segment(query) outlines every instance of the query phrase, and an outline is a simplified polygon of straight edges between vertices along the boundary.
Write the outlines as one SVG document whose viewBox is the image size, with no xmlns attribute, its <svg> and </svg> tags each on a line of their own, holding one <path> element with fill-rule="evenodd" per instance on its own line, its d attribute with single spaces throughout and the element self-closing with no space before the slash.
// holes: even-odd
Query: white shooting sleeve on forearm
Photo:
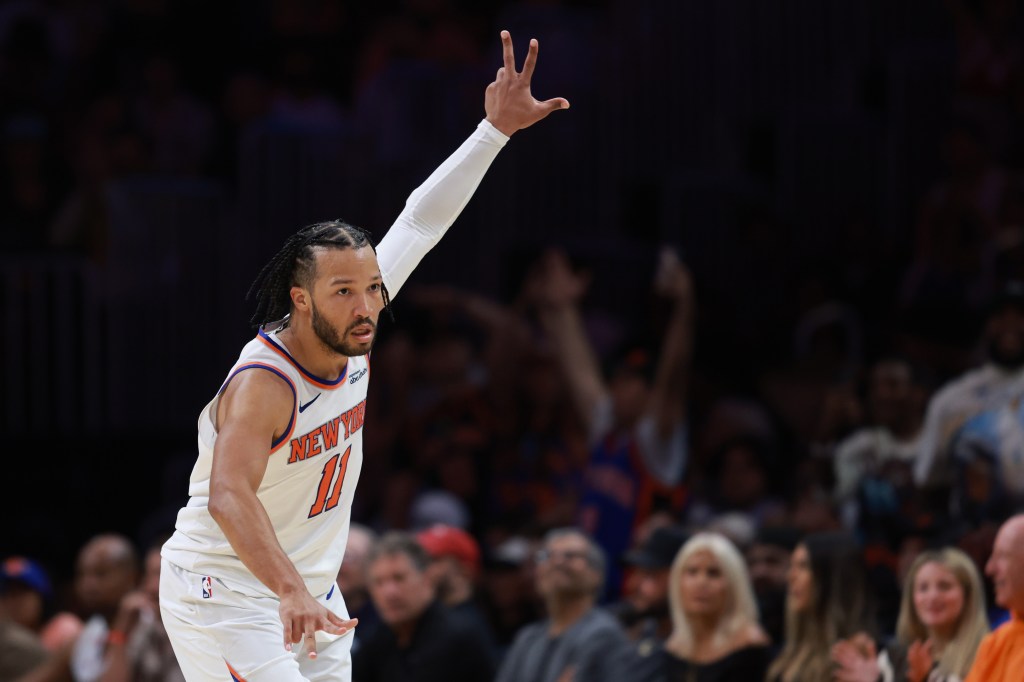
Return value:
<svg viewBox="0 0 1024 682">
<path fill-rule="evenodd" d="M 475 191 L 489 167 L 509 138 L 495 128 L 487 121 L 483 119 L 467 140 L 430 175 L 427 180 L 410 195 L 403 211 L 377 246 L 377 258 L 388 294 L 393 298 L 423 257 L 441 238 L 459 215 Z"/>
</svg>

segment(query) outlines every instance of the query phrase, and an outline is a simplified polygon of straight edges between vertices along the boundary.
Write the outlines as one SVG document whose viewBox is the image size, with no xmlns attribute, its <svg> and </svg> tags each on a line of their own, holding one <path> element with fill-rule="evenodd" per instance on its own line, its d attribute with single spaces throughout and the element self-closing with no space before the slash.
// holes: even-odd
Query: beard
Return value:
<svg viewBox="0 0 1024 682">
<path fill-rule="evenodd" d="M 1011 370 L 1024 365 L 1024 346 L 1020 346 L 1015 350 L 1007 350 L 1003 348 L 998 339 L 991 339 L 988 343 L 988 354 L 993 363 L 1004 369 Z"/>
<path fill-rule="evenodd" d="M 359 326 L 368 325 L 375 331 L 376 326 L 370 318 L 361 318 L 352 323 L 345 331 L 344 335 L 339 334 L 338 330 L 327 321 L 324 317 L 320 315 L 315 304 L 312 304 L 312 325 L 314 333 L 323 345 L 334 352 L 347 357 L 353 357 L 365 355 L 371 350 L 373 341 L 377 337 L 374 335 L 368 343 L 362 344 L 346 341 L 348 333 L 353 329 Z"/>
</svg>

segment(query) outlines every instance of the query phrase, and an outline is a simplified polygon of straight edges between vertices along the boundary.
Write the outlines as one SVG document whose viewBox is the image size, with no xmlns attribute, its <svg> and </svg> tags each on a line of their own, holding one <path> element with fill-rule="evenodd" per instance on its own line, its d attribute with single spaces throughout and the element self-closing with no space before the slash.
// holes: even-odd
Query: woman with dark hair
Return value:
<svg viewBox="0 0 1024 682">
<path fill-rule="evenodd" d="M 769 668 L 768 677 L 769 682 L 820 682 L 833 680 L 834 665 L 831 655 L 833 645 L 844 639 L 861 643 L 866 653 L 874 653 L 874 628 L 872 599 L 868 587 L 861 548 L 849 534 L 840 531 L 809 534 L 794 550 L 789 571 L 786 610 L 786 638 L 781 652 Z"/>
</svg>

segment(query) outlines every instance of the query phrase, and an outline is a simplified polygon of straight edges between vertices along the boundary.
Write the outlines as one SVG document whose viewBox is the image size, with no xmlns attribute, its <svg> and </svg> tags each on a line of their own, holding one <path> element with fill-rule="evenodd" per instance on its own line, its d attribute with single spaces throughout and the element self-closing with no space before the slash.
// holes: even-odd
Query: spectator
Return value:
<svg viewBox="0 0 1024 682">
<path fill-rule="evenodd" d="M 886 511 L 888 518 L 899 513 L 899 498 L 908 496 L 908 488 L 913 488 L 912 471 L 918 451 L 926 397 L 925 390 L 911 363 L 899 357 L 885 357 L 875 362 L 869 370 L 867 380 L 867 410 L 870 423 L 851 434 L 837 446 L 834 460 L 836 502 L 845 507 L 843 516 L 847 527 L 853 529 L 863 513 L 877 516 Z"/>
<path fill-rule="evenodd" d="M 763 679 L 770 660 L 767 635 L 758 624 L 756 605 L 750 580 L 741 554 L 731 542 L 722 535 L 711 533 L 700 533 L 689 540 L 678 553 L 672 565 L 669 588 L 673 627 L 672 633 L 665 645 L 665 679 L 672 681 L 697 680 L 737 681 Z"/>
<path fill-rule="evenodd" d="M 522 627 L 539 619 L 544 608 L 534 588 L 534 565 L 532 559 L 541 543 L 539 538 L 514 535 L 500 542 L 488 555 L 482 583 L 482 602 L 495 632 L 500 661 Z"/>
<path fill-rule="evenodd" d="M 689 536 L 682 528 L 670 525 L 656 527 L 648 533 L 643 542 L 624 556 L 624 563 L 628 566 L 623 599 L 612 610 L 624 628 L 637 660 L 633 664 L 633 681 L 660 680 L 662 672 L 661 650 L 672 629 L 672 621 L 669 608 L 669 570 L 675 557 Z"/>
<path fill-rule="evenodd" d="M 44 663 L 50 655 L 36 634 L 13 619 L 8 612 L 5 603 L 0 600 L 0 680 L 14 680 Z"/>
<path fill-rule="evenodd" d="M 904 588 L 897 628 L 897 642 L 886 650 L 891 665 L 883 658 L 869 658 L 846 643 L 836 646 L 835 656 L 851 682 L 858 680 L 873 682 L 880 677 L 910 682 L 950 682 L 963 679 L 970 669 L 979 645 L 988 630 L 981 579 L 973 562 L 966 554 L 954 548 L 923 552 L 910 568 Z"/>
<path fill-rule="evenodd" d="M 713 455 L 707 469 L 708 476 L 707 489 L 695 493 L 686 513 L 687 526 L 705 527 L 716 518 L 737 514 L 745 517 L 755 526 L 777 522 L 785 517 L 785 505 L 778 495 L 774 476 L 780 469 L 779 462 L 773 451 L 771 444 L 754 437 L 742 436 L 724 442 Z"/>
<path fill-rule="evenodd" d="M 104 671 L 98 682 L 184 682 L 185 678 L 179 666 L 167 634 L 162 624 L 159 606 L 159 590 L 161 567 L 160 549 L 168 537 L 165 535 L 150 545 L 144 557 L 143 574 L 139 587 L 122 598 L 117 613 L 107 637 L 107 645 L 104 657 Z"/>
<path fill-rule="evenodd" d="M 687 461 L 686 393 L 692 348 L 693 297 L 691 275 L 672 250 L 663 250 L 655 280 L 655 292 L 670 299 L 672 307 L 657 363 L 644 347 L 630 348 L 613 363 L 613 370 L 604 377 L 583 325 L 579 305 L 587 286 L 586 278 L 572 270 L 564 255 L 553 250 L 544 255 L 539 265 L 539 276 L 531 281 L 544 330 L 554 346 L 572 394 L 573 404 L 588 432 L 591 454 L 585 473 L 579 513 L 582 527 L 595 539 L 607 555 L 617 561 L 628 548 L 634 529 L 661 507 L 677 511 L 681 504 L 681 484 Z M 615 560 L 609 568 L 607 596 L 618 596 L 622 575 Z"/>
<path fill-rule="evenodd" d="M 367 561 L 377 541 L 376 533 L 364 525 L 352 522 L 350 528 L 344 558 L 338 574 L 337 583 L 351 618 L 358 620 L 358 626 L 353 632 L 353 651 L 369 637 L 379 622 L 379 617 L 368 592 L 367 581 Z"/>
<path fill-rule="evenodd" d="M 454 614 L 460 617 L 489 640 L 491 653 L 496 653 L 495 637 L 490 624 L 477 601 L 477 585 L 482 567 L 479 547 L 475 539 L 464 530 L 451 526 L 436 524 L 416 534 L 417 541 L 424 547 L 431 559 L 428 574 L 434 586 L 438 600 Z"/>
<path fill-rule="evenodd" d="M 547 619 L 527 626 L 520 631 L 506 655 L 496 678 L 497 682 L 561 682 L 565 680 L 576 680 L 590 682 L 618 682 L 626 678 L 629 661 L 629 644 L 622 629 L 612 616 L 596 606 L 605 574 L 605 558 L 598 545 L 578 529 L 564 528 L 549 531 L 537 558 L 536 585 L 549 613 Z"/>
<path fill-rule="evenodd" d="M 911 567 L 905 584 L 897 630 L 900 645 L 909 647 L 907 679 L 911 682 L 963 679 L 970 669 L 981 641 L 988 632 L 984 590 L 975 563 L 965 554 L 954 547 L 923 553 Z"/>
<path fill-rule="evenodd" d="M 81 632 L 83 625 L 81 619 L 69 611 L 54 612 L 54 595 L 51 582 L 45 569 L 39 563 L 24 557 L 11 557 L 0 563 L 0 599 L 11 620 L 35 633 L 47 650 L 53 652 L 74 641 Z"/>
<path fill-rule="evenodd" d="M 839 532 L 811 533 L 799 543 L 793 553 L 788 575 L 785 639 L 781 652 L 769 668 L 768 679 L 772 682 L 818 682 L 831 679 L 832 667 L 831 648 L 841 640 L 860 636 L 860 642 L 866 636 L 869 641 L 864 646 L 874 652 L 871 602 L 860 548 L 849 534 Z"/>
<path fill-rule="evenodd" d="M 1024 593 L 1024 514 L 1017 514 L 1006 521 L 1001 527 L 994 543 L 992 554 L 986 566 L 986 573 L 993 579 L 996 603 L 1012 612 L 1010 620 L 983 638 L 970 673 L 964 682 L 1008 682 L 1019 679 L 1024 666 Z"/>
<path fill-rule="evenodd" d="M 987 359 L 984 364 L 963 374 L 940 389 L 930 400 L 920 441 L 920 451 L 915 465 L 914 476 L 917 485 L 930 487 L 951 485 L 953 472 L 952 459 L 954 441 L 958 439 L 992 442 L 998 456 L 1002 456 L 1000 433 L 996 419 L 972 420 L 980 415 L 1003 406 L 1024 392 L 1024 283 L 1012 281 L 1006 284 L 991 302 L 984 333 Z"/>
<path fill-rule="evenodd" d="M 426 682 L 435 680 L 449 682 L 491 682 L 494 674 L 494 665 L 488 653 L 488 643 L 480 632 L 462 620 L 454 617 L 437 600 L 428 573 L 429 557 L 413 535 L 394 531 L 383 536 L 371 552 L 368 562 L 368 579 L 370 593 L 382 623 L 353 655 L 353 682 Z"/>
<path fill-rule="evenodd" d="M 139 576 L 138 559 L 134 548 L 128 539 L 118 534 L 100 534 L 90 539 L 79 551 L 76 564 L 75 590 L 82 607 L 90 616 L 81 633 L 74 642 L 58 652 L 45 663 L 31 672 L 18 682 L 52 682 L 70 679 L 76 682 L 99 682 L 106 669 L 105 652 L 110 641 L 121 639 L 117 634 L 111 635 L 112 627 L 120 608 L 122 600 L 136 588 Z"/>
<path fill-rule="evenodd" d="M 788 526 L 768 526 L 760 528 L 745 553 L 745 557 L 757 603 L 760 622 L 777 653 L 784 636 L 785 608 L 787 585 L 787 575 L 790 563 L 790 557 L 800 538 L 800 531 Z"/>
</svg>

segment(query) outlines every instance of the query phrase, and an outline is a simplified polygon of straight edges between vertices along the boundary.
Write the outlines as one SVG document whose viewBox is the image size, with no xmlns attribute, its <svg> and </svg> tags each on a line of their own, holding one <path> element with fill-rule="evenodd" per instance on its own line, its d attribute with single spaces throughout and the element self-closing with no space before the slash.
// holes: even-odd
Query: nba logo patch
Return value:
<svg viewBox="0 0 1024 682">
<path fill-rule="evenodd" d="M 208 599 L 212 597 L 212 580 L 210 576 L 202 576 L 202 595 L 204 599 Z"/>
</svg>

